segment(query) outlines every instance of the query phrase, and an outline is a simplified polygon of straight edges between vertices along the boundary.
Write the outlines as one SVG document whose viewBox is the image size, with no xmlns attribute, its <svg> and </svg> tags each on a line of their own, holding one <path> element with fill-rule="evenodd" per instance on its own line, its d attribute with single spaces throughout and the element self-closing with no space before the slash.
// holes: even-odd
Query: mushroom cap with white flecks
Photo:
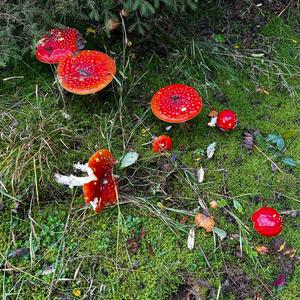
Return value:
<svg viewBox="0 0 300 300">
<path fill-rule="evenodd" d="M 84 199 L 87 204 L 90 203 L 97 214 L 105 208 L 106 204 L 114 204 L 117 200 L 117 186 L 116 179 L 113 174 L 113 168 L 117 161 L 108 149 L 103 149 L 98 151 L 89 158 L 88 165 L 90 167 L 97 179 L 83 185 Z"/>
<path fill-rule="evenodd" d="M 112 81 L 116 71 L 116 67 L 115 60 L 104 53 L 94 50 L 84 50 L 73 55 L 69 55 L 61 60 L 58 65 L 57 72 L 59 82 L 63 88 L 72 93 L 83 95 L 97 92 L 107 86 Z"/>
<path fill-rule="evenodd" d="M 169 136 L 165 135 L 161 135 L 157 137 L 156 137 L 153 142 L 152 147 L 153 152 L 158 153 L 156 152 L 160 152 L 171 151 L 172 150 L 172 146 L 173 146 L 172 140 Z"/>
<path fill-rule="evenodd" d="M 156 92 L 152 99 L 151 103 L 152 111 L 156 117 L 166 122 L 175 123 L 181 123 L 192 119 L 200 113 L 202 106 L 202 100 L 201 98 L 194 88 L 191 87 L 184 84 L 173 84 L 162 88 Z"/>
<path fill-rule="evenodd" d="M 82 36 L 77 29 L 68 27 L 61 29 L 57 28 L 50 30 L 49 34 L 45 35 L 36 45 L 36 58 L 43 63 L 54 64 L 58 63 L 62 58 L 75 52 L 83 49 L 86 41 L 84 40 Z"/>
</svg>

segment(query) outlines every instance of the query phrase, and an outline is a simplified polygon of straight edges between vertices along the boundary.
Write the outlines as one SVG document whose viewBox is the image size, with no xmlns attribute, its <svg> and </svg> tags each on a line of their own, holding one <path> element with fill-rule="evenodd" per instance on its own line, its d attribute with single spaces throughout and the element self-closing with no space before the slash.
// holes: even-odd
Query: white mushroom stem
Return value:
<svg viewBox="0 0 300 300">
<path fill-rule="evenodd" d="M 92 169 L 88 166 L 88 164 L 83 165 L 79 163 L 78 163 L 74 165 L 74 168 L 83 172 L 87 172 L 89 176 L 80 177 L 72 175 L 68 176 L 63 175 L 56 173 L 54 176 L 55 180 L 60 184 L 66 185 L 72 188 L 75 186 L 81 186 L 90 182 L 93 181 L 97 180 L 97 178 L 94 173 Z"/>
</svg>

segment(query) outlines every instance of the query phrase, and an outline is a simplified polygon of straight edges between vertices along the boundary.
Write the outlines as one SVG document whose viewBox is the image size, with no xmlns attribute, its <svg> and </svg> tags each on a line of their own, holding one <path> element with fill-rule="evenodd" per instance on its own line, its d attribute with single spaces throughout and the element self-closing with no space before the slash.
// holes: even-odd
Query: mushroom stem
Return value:
<svg viewBox="0 0 300 300">
<path fill-rule="evenodd" d="M 75 186 L 82 186 L 85 184 L 89 183 L 89 182 L 97 180 L 97 178 L 94 174 L 93 170 L 89 167 L 88 168 L 88 164 L 84 164 L 76 163 L 78 164 L 74 164 L 74 168 L 83 172 L 87 172 L 89 176 L 80 177 L 72 175 L 68 176 L 62 175 L 58 173 L 55 174 L 54 177 L 56 181 L 57 182 L 64 185 L 68 185 L 71 189 Z"/>
</svg>

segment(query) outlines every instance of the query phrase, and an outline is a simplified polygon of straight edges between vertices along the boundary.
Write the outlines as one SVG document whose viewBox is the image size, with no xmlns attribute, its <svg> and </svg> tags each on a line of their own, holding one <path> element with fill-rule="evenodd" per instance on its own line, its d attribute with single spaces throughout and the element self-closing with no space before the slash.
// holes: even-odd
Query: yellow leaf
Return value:
<svg viewBox="0 0 300 300">
<path fill-rule="evenodd" d="M 80 297 L 81 295 L 81 290 L 79 288 L 75 288 L 75 290 L 74 288 L 72 292 L 75 297 Z"/>
<path fill-rule="evenodd" d="M 89 33 L 87 34 L 91 33 L 95 35 L 96 34 L 96 30 L 92 27 L 89 27 L 86 29 L 86 33 Z"/>
</svg>

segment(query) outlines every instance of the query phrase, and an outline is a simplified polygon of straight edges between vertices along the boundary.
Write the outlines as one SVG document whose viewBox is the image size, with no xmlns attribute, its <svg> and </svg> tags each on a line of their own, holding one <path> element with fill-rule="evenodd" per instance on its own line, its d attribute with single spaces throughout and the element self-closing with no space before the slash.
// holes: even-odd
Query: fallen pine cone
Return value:
<svg viewBox="0 0 300 300">
<path fill-rule="evenodd" d="M 241 146 L 246 148 L 248 154 L 252 154 L 254 144 L 256 143 L 256 138 L 260 132 L 259 131 L 258 129 L 257 129 L 253 131 L 251 130 L 247 130 L 242 133 L 243 140 Z"/>
</svg>

